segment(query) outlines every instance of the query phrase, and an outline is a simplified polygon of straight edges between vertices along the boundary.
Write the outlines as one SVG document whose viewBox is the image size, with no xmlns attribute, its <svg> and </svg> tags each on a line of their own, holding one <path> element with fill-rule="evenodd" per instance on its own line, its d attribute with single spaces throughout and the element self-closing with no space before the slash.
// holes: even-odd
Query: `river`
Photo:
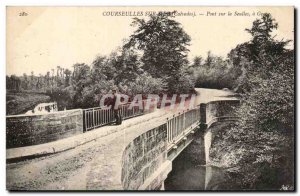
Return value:
<svg viewBox="0 0 300 196">
<path fill-rule="evenodd" d="M 165 190 L 225 190 L 226 188 L 225 174 L 223 170 L 219 168 L 211 166 L 205 166 L 205 157 L 201 158 L 196 161 L 190 159 L 191 156 L 184 151 L 188 150 L 186 149 L 173 161 L 172 170 L 169 174 L 165 182 Z"/>
</svg>

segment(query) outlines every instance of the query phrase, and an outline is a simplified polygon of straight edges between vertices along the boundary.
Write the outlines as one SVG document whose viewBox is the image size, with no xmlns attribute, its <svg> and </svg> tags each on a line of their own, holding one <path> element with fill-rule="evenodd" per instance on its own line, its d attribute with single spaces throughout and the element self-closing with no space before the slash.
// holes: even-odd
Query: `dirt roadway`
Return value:
<svg viewBox="0 0 300 196">
<path fill-rule="evenodd" d="M 104 144 L 113 140 L 118 136 L 119 132 L 117 132 L 101 138 L 71 150 L 53 155 L 20 162 L 7 164 L 6 168 L 7 176 L 7 189 L 10 190 L 87 190 L 87 182 L 92 180 L 97 177 L 90 175 L 94 172 L 91 170 L 93 165 L 102 163 L 95 162 L 98 156 L 102 154 L 103 150 Z M 207 102 L 213 100 L 224 99 L 225 96 L 232 95 L 232 93 L 228 91 L 205 89 L 196 89 L 199 94 L 196 100 L 197 104 Z M 131 127 L 125 131 L 135 130 L 157 122 L 158 119 L 152 118 L 154 119 L 149 119 L 143 123 Z M 99 129 L 93 131 L 101 131 L 101 127 Z M 133 120 L 132 118 L 127 121 Z M 163 116 L 159 117 L 163 119 Z"/>
<path fill-rule="evenodd" d="M 199 88 L 195 88 L 196 92 L 197 90 L 198 95 L 196 99 L 196 105 L 200 104 L 201 103 L 206 103 L 210 101 L 222 100 L 226 99 L 227 100 L 236 100 L 237 98 L 233 96 L 236 95 L 232 92 L 228 90 L 221 90 L 211 89 Z"/>
</svg>

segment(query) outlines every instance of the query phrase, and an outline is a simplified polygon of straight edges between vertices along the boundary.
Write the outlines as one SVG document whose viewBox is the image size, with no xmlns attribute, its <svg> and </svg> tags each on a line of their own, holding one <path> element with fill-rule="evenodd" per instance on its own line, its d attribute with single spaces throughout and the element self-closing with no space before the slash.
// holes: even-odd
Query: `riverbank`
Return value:
<svg viewBox="0 0 300 196">
<path fill-rule="evenodd" d="M 209 129 L 214 135 L 209 153 L 210 155 L 210 160 L 209 165 L 220 168 L 224 173 L 223 181 L 226 183 L 223 190 L 254 190 L 275 191 L 273 190 L 289 191 L 294 189 L 293 176 L 293 151 L 290 145 L 288 146 L 285 144 L 291 144 L 290 137 L 284 133 L 268 132 L 261 134 L 258 132 L 252 133 L 241 131 L 236 121 L 235 123 L 228 123 L 216 124 Z M 255 139 L 249 141 L 248 134 L 255 134 Z"/>
<path fill-rule="evenodd" d="M 44 94 L 32 92 L 15 92 L 7 91 L 6 98 L 6 105 L 7 107 L 6 111 L 6 115 L 14 115 L 26 113 L 28 110 L 32 110 L 36 105 L 40 103 L 48 102 L 50 101 L 50 97 Z"/>
</svg>

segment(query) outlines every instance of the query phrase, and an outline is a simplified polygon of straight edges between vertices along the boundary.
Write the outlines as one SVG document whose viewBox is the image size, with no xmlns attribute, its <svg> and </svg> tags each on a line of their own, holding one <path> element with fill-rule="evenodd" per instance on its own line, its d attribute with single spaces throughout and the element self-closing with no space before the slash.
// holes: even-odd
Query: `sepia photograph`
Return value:
<svg viewBox="0 0 300 196">
<path fill-rule="evenodd" d="M 155 191 L 159 192 L 200 191 L 210 192 L 247 191 L 292 192 L 296 191 L 295 84 L 295 7 L 290 6 L 90 6 L 6 6 L 6 156 L 6 191 Z"/>
</svg>

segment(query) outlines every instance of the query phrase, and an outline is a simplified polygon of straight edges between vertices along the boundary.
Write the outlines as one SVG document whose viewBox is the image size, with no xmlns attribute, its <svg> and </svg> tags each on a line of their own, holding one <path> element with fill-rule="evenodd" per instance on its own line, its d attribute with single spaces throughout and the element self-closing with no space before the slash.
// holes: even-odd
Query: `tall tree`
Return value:
<svg viewBox="0 0 300 196">
<path fill-rule="evenodd" d="M 138 75 L 142 74 L 143 71 L 141 67 L 141 62 L 139 61 L 139 57 L 137 53 L 132 49 L 130 49 L 124 48 L 119 51 L 119 54 L 115 52 L 116 56 L 114 56 L 113 61 L 110 61 L 110 66 L 114 67 L 116 71 L 116 76 L 114 80 L 115 80 L 116 85 L 119 85 L 120 83 L 125 84 L 135 81 Z"/>
<path fill-rule="evenodd" d="M 246 30 L 252 35 L 252 39 L 248 42 L 238 46 L 230 54 L 234 63 L 237 66 L 245 68 L 245 73 L 244 84 L 247 84 L 247 89 L 244 90 L 241 106 L 237 113 L 241 118 L 237 126 L 228 131 L 222 133 L 221 140 L 225 142 L 217 151 L 223 156 L 219 157 L 225 163 L 231 163 L 230 167 L 235 167 L 242 179 L 237 179 L 238 186 L 245 189 L 279 189 L 283 187 L 293 188 L 294 184 L 294 159 L 293 161 L 294 140 L 294 51 L 285 47 L 290 41 L 279 41 L 274 39 L 273 34 L 278 25 L 270 14 L 266 13 L 260 18 L 254 21 L 252 28 Z M 232 157 L 228 160 L 225 160 L 228 156 Z M 237 54 L 243 55 L 240 58 Z"/>
<path fill-rule="evenodd" d="M 30 85 L 32 90 L 35 88 L 35 84 L 33 83 L 35 83 L 34 78 L 34 73 L 35 72 L 31 71 L 30 81 Z"/>
<path fill-rule="evenodd" d="M 92 80 L 91 72 L 90 67 L 86 64 L 82 63 L 82 64 L 77 63 L 73 65 L 74 69 L 73 75 L 72 78 L 72 86 L 74 90 L 73 102 L 75 108 L 83 108 L 87 105 L 94 104 L 91 101 L 87 102 L 85 100 L 87 96 L 84 95 L 85 90 L 89 88 L 93 81 Z"/>
<path fill-rule="evenodd" d="M 64 78 L 65 83 L 65 87 L 69 86 L 70 84 L 70 78 L 72 73 L 69 69 L 65 69 L 64 71 L 65 77 L 64 75 L 65 80 Z"/>
<path fill-rule="evenodd" d="M 193 67 L 199 67 L 203 64 L 202 63 L 203 60 L 201 56 L 196 56 L 193 60 L 192 68 Z"/>
<path fill-rule="evenodd" d="M 141 60 L 143 64 L 142 68 L 149 73 L 155 78 L 168 78 L 167 81 L 169 85 L 169 88 L 172 88 L 172 84 L 174 84 L 174 80 L 178 79 L 177 75 L 180 68 L 188 63 L 187 56 L 188 51 L 189 51 L 188 47 L 190 44 L 191 39 L 189 35 L 185 32 L 180 23 L 176 21 L 172 18 L 171 14 L 165 14 L 161 13 L 159 14 L 150 16 L 150 19 L 146 21 L 145 19 L 134 18 L 132 25 L 138 28 L 135 31 L 130 37 L 129 42 L 123 46 L 127 48 L 132 47 L 142 51 L 142 55 Z"/>
<path fill-rule="evenodd" d="M 24 73 L 23 76 L 22 88 L 25 90 L 28 90 L 28 83 L 29 85 L 28 77 L 26 73 Z"/>
<path fill-rule="evenodd" d="M 97 56 L 93 62 L 92 65 L 92 72 L 93 80 L 97 81 L 104 80 L 110 80 L 114 79 L 114 75 L 116 72 L 116 70 L 114 66 L 110 66 L 109 64 L 109 60 L 107 57 L 103 56 Z"/>
</svg>

